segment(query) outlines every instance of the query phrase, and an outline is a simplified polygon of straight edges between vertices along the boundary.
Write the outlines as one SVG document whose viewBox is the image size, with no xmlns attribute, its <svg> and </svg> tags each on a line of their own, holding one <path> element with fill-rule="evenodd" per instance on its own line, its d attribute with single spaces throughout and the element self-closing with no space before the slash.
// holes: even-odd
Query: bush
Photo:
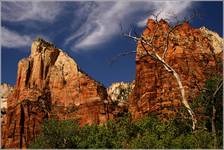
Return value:
<svg viewBox="0 0 224 150">
<path fill-rule="evenodd" d="M 193 131 L 191 127 L 192 125 L 191 120 L 184 119 L 181 115 L 185 114 L 188 115 L 185 109 L 180 111 L 179 112 L 176 117 L 168 121 L 162 122 L 154 116 L 149 116 L 134 122 L 131 120 L 131 116 L 127 113 L 121 117 L 109 121 L 102 125 L 87 125 L 81 128 L 79 126 L 76 122 L 68 120 L 60 121 L 50 119 L 45 121 L 42 126 L 41 134 L 30 144 L 30 148 L 102 148 L 135 148 L 133 149 L 141 148 L 145 149 L 166 148 L 178 149 L 183 148 L 183 149 L 204 148 L 223 148 L 222 112 L 222 90 L 219 90 L 215 98 L 215 103 L 211 103 L 211 94 L 213 94 L 220 80 L 222 79 L 216 77 L 206 81 L 205 86 L 206 91 L 203 91 L 193 102 L 192 106 L 198 118 L 197 130 Z M 211 106 L 214 104 L 217 110 L 216 117 L 216 136 L 217 142 L 214 138 L 214 135 L 211 131 Z"/>
<path fill-rule="evenodd" d="M 41 134 L 30 144 L 30 148 L 70 148 L 77 147 L 78 143 L 80 142 L 80 138 L 79 133 L 80 129 L 78 125 L 78 124 L 73 121 L 69 120 L 59 121 L 52 119 L 48 119 L 50 120 L 45 120 L 42 126 Z"/>
<path fill-rule="evenodd" d="M 78 124 L 71 121 L 62 121 L 50 120 L 46 121 L 43 125 L 41 134 L 36 140 L 31 143 L 30 148 L 135 148 L 146 148 L 150 149 L 159 148 L 213 148 L 214 141 L 211 132 L 204 130 L 197 130 L 193 132 L 190 130 L 182 130 L 181 126 L 182 127 L 190 126 L 185 124 L 188 122 L 182 122 L 177 119 L 165 122 L 161 122 L 157 119 L 153 117 L 147 117 L 136 122 L 131 122 L 129 118 L 124 118 L 114 121 L 110 121 L 103 125 L 87 125 L 81 128 L 79 128 Z"/>
</svg>

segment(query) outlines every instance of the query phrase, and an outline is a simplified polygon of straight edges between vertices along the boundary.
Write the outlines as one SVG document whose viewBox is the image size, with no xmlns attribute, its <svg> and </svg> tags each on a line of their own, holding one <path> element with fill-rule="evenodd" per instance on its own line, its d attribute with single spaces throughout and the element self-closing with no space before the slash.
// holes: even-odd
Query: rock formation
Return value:
<svg viewBox="0 0 224 150">
<path fill-rule="evenodd" d="M 8 84 L 4 83 L 0 85 L 0 89 L 1 105 L 1 125 L 4 126 L 5 124 L 3 117 L 4 119 L 5 117 L 5 116 L 7 108 L 7 100 L 8 96 L 12 93 L 13 89 L 13 87 Z"/>
<path fill-rule="evenodd" d="M 44 119 L 55 118 L 60 120 L 67 119 L 78 120 L 81 126 L 85 124 L 99 124 L 120 115 L 123 112 L 130 111 L 135 120 L 147 114 L 152 112 L 165 119 L 175 115 L 181 105 L 180 100 L 181 96 L 176 81 L 172 75 L 164 69 L 162 65 L 148 56 L 142 56 L 145 51 L 140 41 L 137 46 L 136 63 L 136 78 L 134 83 L 130 84 L 120 83 L 116 83 L 107 89 L 101 84 L 94 80 L 80 69 L 75 61 L 64 52 L 56 47 L 52 44 L 41 39 L 37 39 L 32 44 L 30 56 L 21 60 L 18 64 L 17 80 L 14 90 L 7 97 L 7 110 L 3 121 L 1 133 L 2 139 L 1 144 L 2 148 L 26 148 L 32 139 L 36 137 L 40 131 L 40 127 Z M 165 57 L 165 61 L 176 70 L 180 77 L 185 89 L 187 98 L 190 102 L 198 94 L 203 86 L 204 81 L 213 75 L 219 73 L 222 75 L 222 46 L 223 40 L 215 33 L 203 28 L 199 29 L 195 29 L 185 22 L 178 27 L 169 37 L 169 45 Z M 171 26 L 164 20 L 159 21 L 158 31 L 156 28 L 156 24 L 154 20 L 148 19 L 147 27 L 141 36 L 146 39 L 152 37 L 156 31 L 154 44 L 158 47 L 164 43 L 165 35 Z M 151 47 L 146 47 L 147 51 L 151 51 Z M 162 53 L 159 48 L 158 53 L 160 56 Z"/>
<path fill-rule="evenodd" d="M 120 82 L 112 83 L 112 85 L 111 86 L 107 88 L 107 92 L 109 97 L 112 102 L 117 103 L 119 104 L 117 105 L 122 105 L 127 104 L 129 94 L 131 93 L 134 87 L 134 80 L 132 83 L 128 83 Z"/>
<path fill-rule="evenodd" d="M 215 53 L 221 53 L 219 52 L 223 51 L 224 39 L 222 38 L 216 33 L 207 29 L 206 27 L 201 27 L 200 30 L 205 37 L 207 37 L 210 42 L 210 44 L 214 47 Z"/>
<path fill-rule="evenodd" d="M 8 108 L 7 107 L 7 100 L 8 96 L 12 93 L 13 89 L 13 87 L 8 84 L 4 83 L 0 85 L 0 90 L 1 104 L 1 110 L 4 109 Z"/>
<path fill-rule="evenodd" d="M 118 82 L 112 83 L 112 85 L 111 86 L 107 88 L 108 98 L 107 103 L 108 101 L 109 107 L 107 108 L 111 111 L 108 112 L 112 113 L 113 118 L 118 117 L 125 115 L 128 111 L 128 97 L 129 95 L 132 91 L 134 87 L 134 81 L 130 83 Z"/>
<path fill-rule="evenodd" d="M 102 123 L 113 117 L 108 112 L 107 104 L 103 103 L 107 98 L 107 92 L 103 85 L 95 81 L 80 69 L 74 60 L 61 50 L 54 47 L 54 45 L 41 39 L 38 39 L 32 43 L 31 53 L 29 57 L 21 60 L 18 64 L 18 68 L 17 79 L 14 91 L 8 98 L 7 103 L 7 112 L 5 121 L 5 125 L 2 129 L 2 148 L 22 148 L 27 147 L 30 142 L 30 140 L 36 136 L 40 130 L 40 126 L 44 119 L 50 118 L 63 119 L 74 119 L 79 121 L 81 125 L 85 124 Z"/>
<path fill-rule="evenodd" d="M 217 72 L 222 73 L 222 44 L 220 44 L 221 38 L 216 34 L 204 29 L 206 28 L 196 29 L 192 28 L 187 22 L 185 22 L 178 27 L 174 32 L 170 34 L 168 48 L 165 57 L 165 61 L 179 74 L 186 93 L 187 100 L 192 101 L 194 97 L 198 95 L 203 86 L 205 80 Z M 143 56 L 145 52 L 141 42 L 138 41 L 136 59 L 136 76 L 134 89 L 129 99 L 129 110 L 135 120 L 149 113 L 154 113 L 164 119 L 168 118 L 175 115 L 181 105 L 180 101 L 181 97 L 179 88 L 175 79 L 172 74 L 167 71 L 162 64 L 157 62 L 149 56 Z M 158 29 L 157 29 L 155 20 L 148 19 L 147 27 L 141 36 L 145 39 L 150 39 L 154 36 L 154 45 L 157 47 L 164 44 L 166 35 L 171 27 L 169 25 L 166 21 L 162 20 L 158 21 Z M 161 57 L 163 53 L 162 48 L 159 48 L 157 52 Z M 145 47 L 148 51 L 153 50 L 149 47 Z"/>
</svg>

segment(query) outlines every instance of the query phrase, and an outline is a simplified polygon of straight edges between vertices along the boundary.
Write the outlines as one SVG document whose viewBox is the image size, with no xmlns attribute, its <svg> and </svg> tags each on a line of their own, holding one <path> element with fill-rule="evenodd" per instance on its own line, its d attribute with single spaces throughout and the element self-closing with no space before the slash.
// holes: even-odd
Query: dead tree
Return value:
<svg viewBox="0 0 224 150">
<path fill-rule="evenodd" d="M 220 80 L 218 83 L 216 88 L 212 96 L 212 116 L 211 120 L 212 128 L 212 132 L 214 139 L 214 148 L 217 148 L 217 144 L 216 129 L 215 123 L 216 121 L 216 105 L 215 107 L 216 100 L 216 96 L 217 96 L 219 91 L 223 88 L 223 80 Z"/>
<path fill-rule="evenodd" d="M 170 35 L 180 26 L 185 22 L 188 22 L 198 15 L 197 11 L 196 13 L 195 11 L 193 15 L 189 17 L 184 19 L 183 21 L 179 21 L 179 20 L 171 27 L 169 29 L 165 35 L 166 35 L 163 44 L 158 47 L 154 44 L 156 33 L 158 32 L 159 26 L 158 18 L 159 14 L 155 15 L 154 14 L 156 24 L 156 28 L 153 33 L 151 37 L 146 39 L 146 38 L 142 36 L 138 36 L 138 34 L 134 31 L 136 30 L 131 31 L 127 34 L 128 33 L 123 33 L 124 36 L 129 38 L 137 42 L 138 43 L 139 42 L 143 48 L 144 52 L 144 54 L 140 57 L 149 56 L 159 63 L 164 67 L 166 71 L 172 74 L 176 81 L 178 85 L 181 97 L 181 102 L 183 105 L 187 110 L 191 118 L 192 122 L 192 128 L 194 131 L 196 126 L 197 120 L 194 112 L 191 108 L 185 95 L 185 90 L 182 83 L 180 76 L 171 65 L 168 64 L 165 60 L 166 55 L 169 45 Z M 136 51 L 131 51 L 129 52 L 125 52 L 120 54 L 118 57 L 126 55 L 133 53 L 136 53 Z M 159 55 L 158 53 L 159 49 L 161 52 L 161 48 L 163 53 Z M 150 49 L 149 51 L 146 47 L 149 47 Z M 114 57 L 116 58 L 112 60 L 114 61 L 117 57 Z M 135 35 L 132 35 L 132 31 L 134 34 Z M 168 19 L 163 19 L 166 20 Z"/>
</svg>

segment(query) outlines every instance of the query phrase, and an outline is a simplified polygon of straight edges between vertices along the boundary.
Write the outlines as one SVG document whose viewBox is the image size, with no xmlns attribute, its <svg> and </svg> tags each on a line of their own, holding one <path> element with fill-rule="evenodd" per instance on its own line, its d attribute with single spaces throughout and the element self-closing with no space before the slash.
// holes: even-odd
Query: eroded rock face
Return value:
<svg viewBox="0 0 224 150">
<path fill-rule="evenodd" d="M 0 89 L 1 105 L 1 125 L 4 126 L 5 124 L 5 119 L 2 119 L 6 117 L 7 107 L 7 100 L 8 96 L 12 93 L 13 89 L 13 87 L 8 84 L 4 83 L 0 85 Z"/>
<path fill-rule="evenodd" d="M 111 86 L 107 88 L 107 92 L 110 100 L 118 105 L 122 106 L 123 105 L 127 105 L 128 99 L 129 94 L 131 93 L 134 87 L 134 81 L 131 83 L 117 82 L 112 84 Z"/>
<path fill-rule="evenodd" d="M 56 48 L 52 44 L 40 39 L 32 42 L 31 55 L 27 58 L 22 59 L 18 64 L 17 82 L 14 90 L 10 96 L 8 97 L 7 104 L 8 109 L 5 120 L 6 124 L 2 129 L 2 148 L 18 148 L 27 147 L 31 139 L 36 137 L 40 130 L 40 126 L 44 119 L 50 118 L 65 119 L 78 119 L 81 125 L 86 124 L 103 123 L 113 116 L 108 113 L 107 104 L 103 103 L 107 98 L 107 92 L 104 86 L 94 80 L 81 70 L 80 69 L 74 60 L 61 50 Z"/>
<path fill-rule="evenodd" d="M 7 100 L 8 96 L 12 93 L 13 89 L 13 87 L 8 84 L 4 83 L 0 85 L 0 90 L 1 104 L 1 109 L 7 109 Z"/>
<path fill-rule="evenodd" d="M 215 52 L 215 53 L 219 53 L 223 51 L 224 39 L 222 38 L 216 33 L 207 29 L 206 27 L 201 27 L 200 30 L 204 36 L 208 38 L 211 44 L 212 47 L 213 45 Z"/>
<path fill-rule="evenodd" d="M 180 76 L 181 80 L 186 92 L 186 97 L 188 101 L 192 101 L 195 96 L 199 93 L 206 79 L 213 75 L 218 73 L 222 74 L 222 45 L 218 44 L 221 38 L 217 38 L 217 34 L 214 34 L 209 37 L 207 36 L 212 32 L 202 29 L 194 29 L 186 22 L 181 25 L 170 35 L 169 44 L 165 57 L 165 61 L 176 70 L 176 71 Z M 152 112 L 165 119 L 175 115 L 181 103 L 180 104 L 181 95 L 176 81 L 172 74 L 167 72 L 164 67 L 149 56 L 144 56 L 146 53 L 141 43 L 139 42 L 137 47 L 136 62 L 136 76 L 134 89 L 129 99 L 129 110 L 132 114 L 133 118 L 137 119 L 147 114 Z M 170 28 L 169 24 L 164 20 L 160 20 L 157 32 L 156 31 L 154 45 L 158 48 L 165 40 L 165 35 Z M 151 39 L 156 29 L 156 24 L 154 20 L 149 19 L 147 25 L 147 26 L 142 35 L 145 39 Z M 161 57 L 163 53 L 162 48 L 156 51 Z M 148 46 L 144 47 L 149 51 L 153 50 Z"/>
</svg>

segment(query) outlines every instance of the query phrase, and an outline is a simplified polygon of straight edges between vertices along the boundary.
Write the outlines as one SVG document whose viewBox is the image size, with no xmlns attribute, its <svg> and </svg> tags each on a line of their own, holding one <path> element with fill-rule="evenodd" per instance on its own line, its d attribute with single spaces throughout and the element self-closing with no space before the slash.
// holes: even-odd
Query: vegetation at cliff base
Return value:
<svg viewBox="0 0 224 150">
<path fill-rule="evenodd" d="M 203 129 L 199 129 L 195 131 L 191 131 L 191 125 L 183 122 L 177 119 L 172 120 L 168 122 L 161 122 L 154 117 L 147 117 L 135 123 L 131 123 L 129 117 L 124 117 L 114 121 L 110 121 L 103 125 L 87 125 L 81 128 L 75 122 L 66 120 L 67 121 L 63 121 L 49 120 L 44 123 L 42 128 L 42 132 L 36 140 L 31 143 L 30 148 L 94 148 L 150 148 L 148 149 L 157 148 L 214 148 L 214 139 L 212 133 L 207 130 Z M 221 139 L 222 141 L 222 138 L 220 134 L 218 148 L 222 147 Z"/>
<path fill-rule="evenodd" d="M 150 115 L 137 121 L 132 121 L 129 113 L 128 113 L 121 117 L 111 120 L 104 124 L 98 125 L 86 125 L 80 128 L 77 122 L 69 120 L 64 120 L 60 121 L 52 119 L 46 120 L 42 126 L 42 131 L 38 137 L 30 143 L 29 148 L 82 148 L 141 148 L 145 149 L 180 148 L 188 149 L 197 148 L 223 148 L 222 109 L 222 86 L 218 91 L 217 88 L 222 81 L 222 77 L 215 77 L 207 81 L 201 93 L 193 102 L 192 107 L 199 118 L 196 130 L 192 131 L 192 124 L 190 119 L 186 119 L 180 116 L 188 115 L 184 109 L 179 112 L 176 117 L 171 120 L 161 122 L 155 115 Z M 215 119 L 213 109 L 215 108 L 216 110 Z M 215 121 L 215 126 L 211 125 L 213 121 Z M 217 92 L 214 96 L 214 94 L 217 90 Z"/>
</svg>

